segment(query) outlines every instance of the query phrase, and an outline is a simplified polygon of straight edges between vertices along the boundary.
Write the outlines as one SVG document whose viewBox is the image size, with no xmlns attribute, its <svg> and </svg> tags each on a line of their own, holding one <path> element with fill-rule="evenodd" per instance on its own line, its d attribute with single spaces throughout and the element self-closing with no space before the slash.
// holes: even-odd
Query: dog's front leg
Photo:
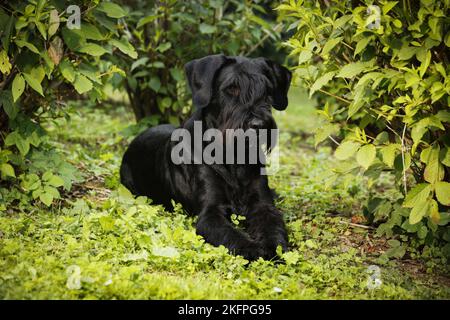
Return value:
<svg viewBox="0 0 450 320">
<path fill-rule="evenodd" d="M 262 245 L 264 252 L 263 257 L 269 259 L 270 259 L 276 256 L 276 250 L 279 244 L 284 252 L 287 250 L 287 234 L 284 221 L 283 220 L 281 212 L 271 204 L 260 204 L 253 207 L 249 212 L 247 219 L 247 231 L 251 237 Z"/>
<path fill-rule="evenodd" d="M 227 219 L 225 210 L 219 206 L 208 206 L 202 210 L 199 216 L 196 228 L 199 235 L 203 236 L 205 240 L 213 245 L 218 246 L 222 245 L 229 249 L 234 254 L 242 255 L 245 258 L 249 260 L 254 260 L 263 255 L 263 250 L 261 244 L 251 239 L 248 235 L 234 227 L 231 222 Z"/>
</svg>

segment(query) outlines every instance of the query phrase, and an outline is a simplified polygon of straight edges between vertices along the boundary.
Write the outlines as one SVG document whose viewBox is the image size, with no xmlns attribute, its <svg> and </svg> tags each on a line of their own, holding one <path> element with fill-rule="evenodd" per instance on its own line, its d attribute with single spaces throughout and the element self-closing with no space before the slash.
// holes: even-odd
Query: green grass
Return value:
<svg viewBox="0 0 450 320">
<path fill-rule="evenodd" d="M 84 181 L 63 194 L 63 199 L 49 209 L 39 204 L 30 204 L 26 211 L 9 210 L 0 213 L 0 298 L 7 299 L 322 299 L 385 299 L 450 298 L 449 279 L 444 275 L 445 263 L 434 259 L 432 267 L 420 260 L 388 260 L 383 253 L 389 249 L 385 238 L 377 238 L 372 230 L 350 226 L 348 217 L 359 214 L 368 191 L 362 178 L 328 184 L 331 169 L 334 164 L 329 146 L 313 150 L 310 134 L 318 124 L 314 115 L 313 105 L 301 91 L 297 90 L 290 95 L 291 104 L 287 111 L 276 115 L 281 132 L 280 140 L 281 166 L 279 173 L 270 177 L 270 183 L 281 195 L 276 204 L 285 214 L 290 240 L 290 249 L 279 262 L 260 260 L 250 263 L 241 257 L 229 255 L 224 247 L 212 247 L 195 234 L 193 218 L 186 217 L 179 206 L 174 213 L 164 212 L 161 207 L 152 205 L 144 198 L 135 199 L 118 183 L 118 169 L 123 151 L 139 128 L 130 125 L 134 118 L 120 107 L 113 111 L 103 108 L 75 107 L 71 121 L 60 120 L 46 126 L 55 142 L 53 147 L 60 152 L 84 174 Z M 382 284 L 378 289 L 368 289 L 368 265 L 379 265 Z"/>
</svg>

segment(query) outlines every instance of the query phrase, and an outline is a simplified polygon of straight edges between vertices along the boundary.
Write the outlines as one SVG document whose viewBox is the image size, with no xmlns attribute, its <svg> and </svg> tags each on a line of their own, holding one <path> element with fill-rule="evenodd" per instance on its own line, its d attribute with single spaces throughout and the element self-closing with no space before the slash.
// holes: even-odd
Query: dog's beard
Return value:
<svg viewBox="0 0 450 320">
<path fill-rule="evenodd" d="M 277 129 L 276 123 L 272 117 L 267 115 L 263 117 L 242 116 L 242 112 L 231 112 L 226 119 L 221 122 L 219 127 L 225 148 L 233 148 L 234 152 L 234 161 L 239 157 L 245 157 L 245 164 L 265 164 L 266 158 L 276 144 L 277 136 L 277 132 L 271 131 Z M 263 124 L 258 128 L 251 128 L 249 124 L 256 120 Z"/>
</svg>

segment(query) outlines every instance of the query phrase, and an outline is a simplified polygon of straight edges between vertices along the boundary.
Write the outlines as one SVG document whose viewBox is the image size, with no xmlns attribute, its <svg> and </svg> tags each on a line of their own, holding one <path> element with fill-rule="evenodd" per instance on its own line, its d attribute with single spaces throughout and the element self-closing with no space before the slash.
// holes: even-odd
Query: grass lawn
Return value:
<svg viewBox="0 0 450 320">
<path fill-rule="evenodd" d="M 48 208 L 41 204 L 28 204 L 0 211 L 0 298 L 7 299 L 370 299 L 425 299 L 450 298 L 449 270 L 444 258 L 408 254 L 401 260 L 388 257 L 390 246 L 388 240 L 375 234 L 375 230 L 363 227 L 349 216 L 358 216 L 368 193 L 367 185 L 362 177 L 328 183 L 334 163 L 329 145 L 314 149 L 312 133 L 318 124 L 312 104 L 300 90 L 294 88 L 291 93 L 291 103 L 287 111 L 276 115 L 280 129 L 280 171 L 269 180 L 280 196 L 276 204 L 285 213 L 290 241 L 290 250 L 277 262 L 260 260 L 250 263 L 243 258 L 229 255 L 224 247 L 212 247 L 195 234 L 193 218 L 186 217 L 179 206 L 174 213 L 165 212 L 142 197 L 135 199 L 118 182 L 118 170 L 123 151 L 138 129 L 130 112 L 116 106 L 95 107 L 73 106 L 71 121 L 61 120 L 47 125 L 54 149 L 80 170 L 81 175 L 69 191 L 62 192 L 60 201 Z M 371 265 L 379 267 L 379 285 L 371 286 L 370 270 Z"/>
</svg>

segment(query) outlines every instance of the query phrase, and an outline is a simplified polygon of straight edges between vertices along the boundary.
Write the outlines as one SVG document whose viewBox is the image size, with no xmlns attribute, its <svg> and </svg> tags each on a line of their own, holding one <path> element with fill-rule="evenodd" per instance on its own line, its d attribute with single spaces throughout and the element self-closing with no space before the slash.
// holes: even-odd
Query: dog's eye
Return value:
<svg viewBox="0 0 450 320">
<path fill-rule="evenodd" d="M 225 91 L 228 95 L 236 97 L 239 96 L 240 92 L 240 88 L 238 86 L 232 85 L 230 86 L 228 86 L 225 90 Z"/>
</svg>

